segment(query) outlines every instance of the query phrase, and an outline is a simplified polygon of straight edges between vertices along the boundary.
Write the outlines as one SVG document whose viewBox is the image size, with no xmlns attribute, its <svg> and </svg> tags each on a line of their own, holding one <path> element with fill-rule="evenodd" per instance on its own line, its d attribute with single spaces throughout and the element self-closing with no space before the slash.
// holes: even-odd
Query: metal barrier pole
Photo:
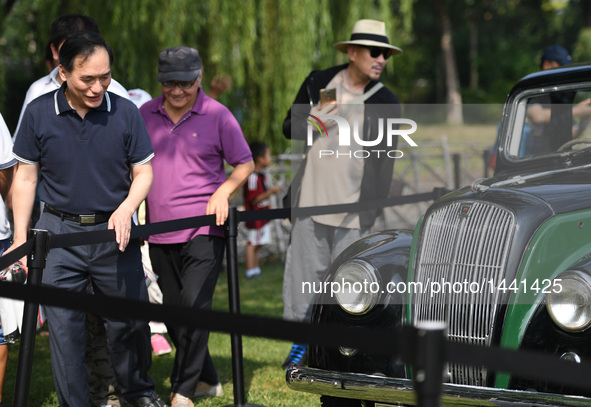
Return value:
<svg viewBox="0 0 591 407">
<path fill-rule="evenodd" d="M 489 170 L 491 169 L 490 164 L 490 160 L 491 162 L 492 155 L 491 151 L 487 149 L 488 150 L 484 150 L 483 154 L 484 170 L 484 178 L 489 178 Z"/>
<path fill-rule="evenodd" d="M 229 209 L 229 214 L 227 222 L 227 241 L 226 245 L 227 251 L 227 270 L 228 284 L 230 313 L 240 315 L 239 280 L 237 246 L 237 241 L 239 218 L 238 211 L 234 206 Z M 245 396 L 243 366 L 243 360 L 242 337 L 240 334 L 231 334 L 232 365 L 234 394 L 234 403 L 226 407 L 257 407 L 258 405 L 245 403 Z"/>
<path fill-rule="evenodd" d="M 27 301 L 24 306 L 22 329 L 16 376 L 15 390 L 13 404 L 15 406 L 24 406 L 28 405 L 28 398 L 33 360 L 39 303 Z M 40 230 L 34 229 L 29 232 L 28 240 L 34 239 L 33 249 L 27 259 L 28 264 L 27 284 L 39 286 L 42 280 L 42 273 L 46 263 L 46 258 L 49 251 L 49 233 L 45 230 Z"/>
<path fill-rule="evenodd" d="M 453 158 L 454 166 L 454 185 L 455 189 L 459 189 L 461 186 L 461 167 L 460 162 L 461 158 L 460 154 L 456 153 L 451 157 Z"/>
<path fill-rule="evenodd" d="M 412 362 L 415 390 L 417 398 L 417 406 L 422 407 L 439 407 L 442 388 L 443 371 L 445 364 L 446 357 L 445 352 L 445 323 L 440 321 L 424 321 L 417 323 L 415 329 L 416 340 L 414 343 L 413 362 Z"/>
</svg>

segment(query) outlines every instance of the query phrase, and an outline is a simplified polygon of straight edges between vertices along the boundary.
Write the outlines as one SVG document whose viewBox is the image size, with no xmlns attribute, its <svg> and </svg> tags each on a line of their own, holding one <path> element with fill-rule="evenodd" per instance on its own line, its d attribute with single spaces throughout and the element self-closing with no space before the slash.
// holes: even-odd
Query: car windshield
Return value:
<svg viewBox="0 0 591 407">
<path fill-rule="evenodd" d="M 575 152 L 591 146 L 591 83 L 584 86 L 573 86 L 554 88 L 550 91 L 544 89 L 526 92 L 516 99 L 513 105 L 513 115 L 509 135 L 505 146 L 507 154 L 510 158 L 519 160 L 559 153 Z"/>
</svg>

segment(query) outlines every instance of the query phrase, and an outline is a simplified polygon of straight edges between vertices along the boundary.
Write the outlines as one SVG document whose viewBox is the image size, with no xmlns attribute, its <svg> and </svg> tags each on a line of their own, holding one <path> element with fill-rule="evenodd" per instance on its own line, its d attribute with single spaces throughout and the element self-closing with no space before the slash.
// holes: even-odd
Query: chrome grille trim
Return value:
<svg viewBox="0 0 591 407">
<path fill-rule="evenodd" d="M 412 297 L 413 321 L 438 320 L 447 322 L 449 340 L 486 346 L 492 342 L 493 325 L 499 300 L 498 290 L 490 290 L 490 284 L 497 288 L 506 273 L 507 258 L 515 226 L 515 219 L 513 213 L 499 206 L 484 202 L 455 202 L 431 213 L 425 220 L 417 253 L 414 281 L 423 285 L 426 289 L 420 292 L 414 292 Z M 486 385 L 487 371 L 483 368 L 449 364 L 450 383 L 480 386 Z M 430 291 L 431 283 L 444 281 L 451 283 L 473 283 L 470 288 L 479 288 L 475 291 L 463 288 L 457 292 L 435 293 Z M 468 205 L 469 211 L 461 210 Z"/>
</svg>

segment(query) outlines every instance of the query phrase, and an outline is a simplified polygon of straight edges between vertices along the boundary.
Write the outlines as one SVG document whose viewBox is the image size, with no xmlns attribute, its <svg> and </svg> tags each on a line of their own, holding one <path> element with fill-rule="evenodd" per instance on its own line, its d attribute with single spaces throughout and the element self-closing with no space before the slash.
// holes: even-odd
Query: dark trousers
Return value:
<svg viewBox="0 0 591 407">
<path fill-rule="evenodd" d="M 222 263 L 225 246 L 225 239 L 215 236 L 198 235 L 189 242 L 182 244 L 156 244 L 150 243 L 150 258 L 154 272 L 158 275 L 158 284 L 163 294 L 163 304 L 190 307 L 197 309 L 210 310 L 212 305 L 212 300 Z M 208 342 L 209 332 L 180 326 L 167 324 L 167 330 L 176 348 L 176 355 L 171 376 L 171 391 L 189 397 L 193 395 L 198 381 L 203 381 L 211 385 L 220 382 L 208 349 Z"/>
<path fill-rule="evenodd" d="M 79 246 L 50 250 L 43 276 L 43 285 L 66 289 L 80 293 L 85 292 L 89 275 L 92 282 L 95 295 L 105 295 L 140 300 L 148 302 L 148 298 L 139 248 L 139 241 L 132 241 L 123 253 L 119 252 L 116 242 Z M 85 363 L 85 312 L 55 307 L 45 307 L 48 322 L 52 368 L 56 390 L 60 406 L 82 407 L 91 405 Z M 144 321 L 115 319 L 110 317 L 103 317 L 110 354 L 122 397 L 130 401 L 153 394 L 154 385 L 148 374 L 151 363 L 151 349 L 149 325 Z M 103 230 L 107 228 L 107 223 L 89 226 L 82 226 L 48 213 L 43 213 L 35 228 L 48 230 L 50 234 L 60 234 Z M 106 304 L 110 301 L 105 297 Z"/>
</svg>

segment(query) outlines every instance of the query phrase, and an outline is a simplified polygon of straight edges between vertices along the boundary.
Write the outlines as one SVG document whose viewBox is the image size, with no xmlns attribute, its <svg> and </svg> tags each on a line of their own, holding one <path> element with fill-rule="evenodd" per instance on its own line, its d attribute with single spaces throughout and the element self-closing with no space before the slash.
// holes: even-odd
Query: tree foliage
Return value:
<svg viewBox="0 0 591 407">
<path fill-rule="evenodd" d="M 35 0 L 3 1 L 5 14 L 0 15 L 4 61 L 0 65 L 0 88 L 4 103 L 2 112 L 11 129 L 15 127 L 24 94 L 30 82 L 47 73 L 44 63 L 44 53 L 52 20 L 65 13 L 85 13 L 97 20 L 103 35 L 115 50 L 114 77 L 128 89 L 143 88 L 155 96 L 162 90 L 156 80 L 158 51 L 170 46 L 187 45 L 199 49 L 204 63 L 204 87 L 207 92 L 211 79 L 216 75 L 228 74 L 233 80 L 232 89 L 220 97 L 220 101 L 230 107 L 240 121 L 247 139 L 264 139 L 278 153 L 288 145 L 281 134 L 281 122 L 301 83 L 310 71 L 346 62 L 346 56 L 333 49 L 334 42 L 348 39 L 354 22 L 361 18 L 375 18 L 386 22 L 390 41 L 403 49 L 404 53 L 391 59 L 381 79 L 395 91 L 403 103 L 444 103 L 446 86 L 441 49 L 441 32 L 432 0 L 169 0 L 164 2 L 159 0 L 67 0 L 57 1 Z M 501 103 L 515 81 L 538 68 L 539 58 L 544 47 L 558 42 L 573 52 L 582 27 L 589 21 L 589 7 L 584 0 L 556 1 L 548 0 L 441 0 L 449 14 L 463 103 Z"/>
</svg>

